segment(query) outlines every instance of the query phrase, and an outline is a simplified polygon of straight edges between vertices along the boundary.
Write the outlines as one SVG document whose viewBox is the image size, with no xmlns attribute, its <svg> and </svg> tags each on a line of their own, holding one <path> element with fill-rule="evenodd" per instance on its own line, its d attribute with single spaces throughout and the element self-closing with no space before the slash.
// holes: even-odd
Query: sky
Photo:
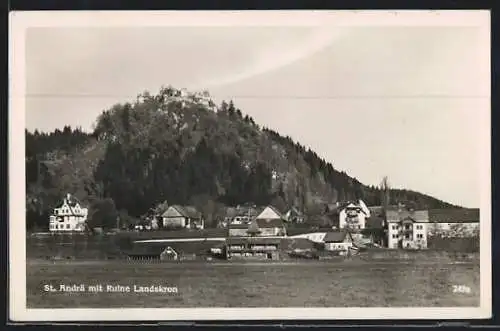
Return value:
<svg viewBox="0 0 500 331">
<path fill-rule="evenodd" d="M 156 93 L 163 84 L 193 90 L 207 89 L 216 101 L 233 100 L 235 105 L 261 125 L 271 128 L 311 148 L 341 171 L 345 171 L 365 184 L 377 186 L 386 175 L 392 187 L 412 189 L 452 203 L 468 207 L 480 207 L 480 148 L 485 130 L 489 130 L 490 84 L 484 77 L 489 77 L 489 63 L 484 57 L 486 50 L 479 29 L 474 27 L 418 26 L 355 27 L 297 26 L 235 26 L 179 27 L 156 27 L 63 28 L 57 27 L 29 28 L 26 37 L 26 128 L 48 131 L 68 125 L 90 130 L 98 114 L 116 103 L 134 101 L 138 93 L 147 90 Z"/>
</svg>

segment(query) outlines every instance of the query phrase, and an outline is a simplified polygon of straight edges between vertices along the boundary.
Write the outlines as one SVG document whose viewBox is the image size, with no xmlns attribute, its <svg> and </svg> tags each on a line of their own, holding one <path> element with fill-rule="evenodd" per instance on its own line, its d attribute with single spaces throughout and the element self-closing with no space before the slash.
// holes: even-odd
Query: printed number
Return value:
<svg viewBox="0 0 500 331">
<path fill-rule="evenodd" d="M 469 286 L 463 285 L 453 285 L 453 293 L 465 293 L 467 294 L 471 293 L 471 290 Z"/>
</svg>

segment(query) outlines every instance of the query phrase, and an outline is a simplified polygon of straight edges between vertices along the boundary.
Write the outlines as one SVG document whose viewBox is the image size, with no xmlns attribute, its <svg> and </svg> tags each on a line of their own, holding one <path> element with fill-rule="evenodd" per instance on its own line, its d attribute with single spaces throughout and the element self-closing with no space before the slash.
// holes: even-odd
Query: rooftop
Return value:
<svg viewBox="0 0 500 331">
<path fill-rule="evenodd" d="M 330 231 L 332 232 L 327 232 L 323 240 L 326 243 L 339 242 L 343 242 L 348 232 L 346 231 Z"/>
<path fill-rule="evenodd" d="M 480 216 L 480 210 L 476 208 L 474 209 L 470 209 L 462 208 L 464 209 L 456 208 L 451 209 L 432 209 L 428 211 L 429 219 L 430 222 L 451 223 L 460 223 L 479 222 Z"/>
</svg>

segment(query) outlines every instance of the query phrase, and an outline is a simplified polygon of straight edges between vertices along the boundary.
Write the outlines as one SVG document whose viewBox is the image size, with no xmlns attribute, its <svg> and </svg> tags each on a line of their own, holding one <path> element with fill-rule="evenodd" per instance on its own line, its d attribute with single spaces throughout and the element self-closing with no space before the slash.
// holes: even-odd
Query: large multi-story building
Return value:
<svg viewBox="0 0 500 331">
<path fill-rule="evenodd" d="M 428 247 L 429 239 L 434 237 L 447 238 L 474 237 L 479 235 L 479 209 L 456 208 L 423 210 L 408 210 L 403 206 L 387 210 L 385 214 L 387 226 L 387 238 L 388 248 L 422 249 Z"/>
<path fill-rule="evenodd" d="M 349 229 L 352 231 L 358 231 L 364 229 L 366 225 L 366 219 L 370 217 L 370 210 L 362 200 L 355 202 L 350 202 L 339 208 L 339 228 L 344 229 Z"/>
<path fill-rule="evenodd" d="M 387 232 L 388 239 L 387 237 L 388 248 L 422 249 L 427 248 L 427 233 L 429 218 L 427 210 L 406 210 L 402 208 L 396 210 L 389 210 L 386 212 Z"/>
<path fill-rule="evenodd" d="M 87 220 L 88 212 L 88 208 L 83 208 L 76 198 L 70 195 L 72 194 L 67 194 L 62 203 L 58 208 L 55 208 L 52 215 L 50 215 L 49 222 L 49 230 L 52 232 L 63 232 L 80 231 L 80 232 L 85 230 L 85 224 Z"/>
</svg>

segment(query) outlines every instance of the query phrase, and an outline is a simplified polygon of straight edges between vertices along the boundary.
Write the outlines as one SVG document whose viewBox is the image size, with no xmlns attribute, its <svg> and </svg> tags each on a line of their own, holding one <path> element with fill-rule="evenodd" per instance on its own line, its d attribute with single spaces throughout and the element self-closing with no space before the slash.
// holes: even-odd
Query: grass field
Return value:
<svg viewBox="0 0 500 331">
<path fill-rule="evenodd" d="M 74 261 L 68 262 L 32 261 L 27 263 L 27 308 L 103 308 L 134 307 L 157 308 L 198 307 L 434 307 L 479 306 L 479 262 L 448 263 L 427 261 L 394 261 L 390 262 L 360 261 L 326 262 L 321 261 L 277 263 L 229 263 L 225 262 L 203 263 L 171 263 L 145 264 L 121 261 Z M 103 285 L 146 286 L 157 285 L 177 287 L 178 293 L 115 293 L 105 292 L 92 293 L 44 292 L 44 285 L 53 285 L 56 289 L 61 284 Z M 470 293 L 454 293 L 454 287 L 463 285 L 470 289 Z"/>
</svg>

